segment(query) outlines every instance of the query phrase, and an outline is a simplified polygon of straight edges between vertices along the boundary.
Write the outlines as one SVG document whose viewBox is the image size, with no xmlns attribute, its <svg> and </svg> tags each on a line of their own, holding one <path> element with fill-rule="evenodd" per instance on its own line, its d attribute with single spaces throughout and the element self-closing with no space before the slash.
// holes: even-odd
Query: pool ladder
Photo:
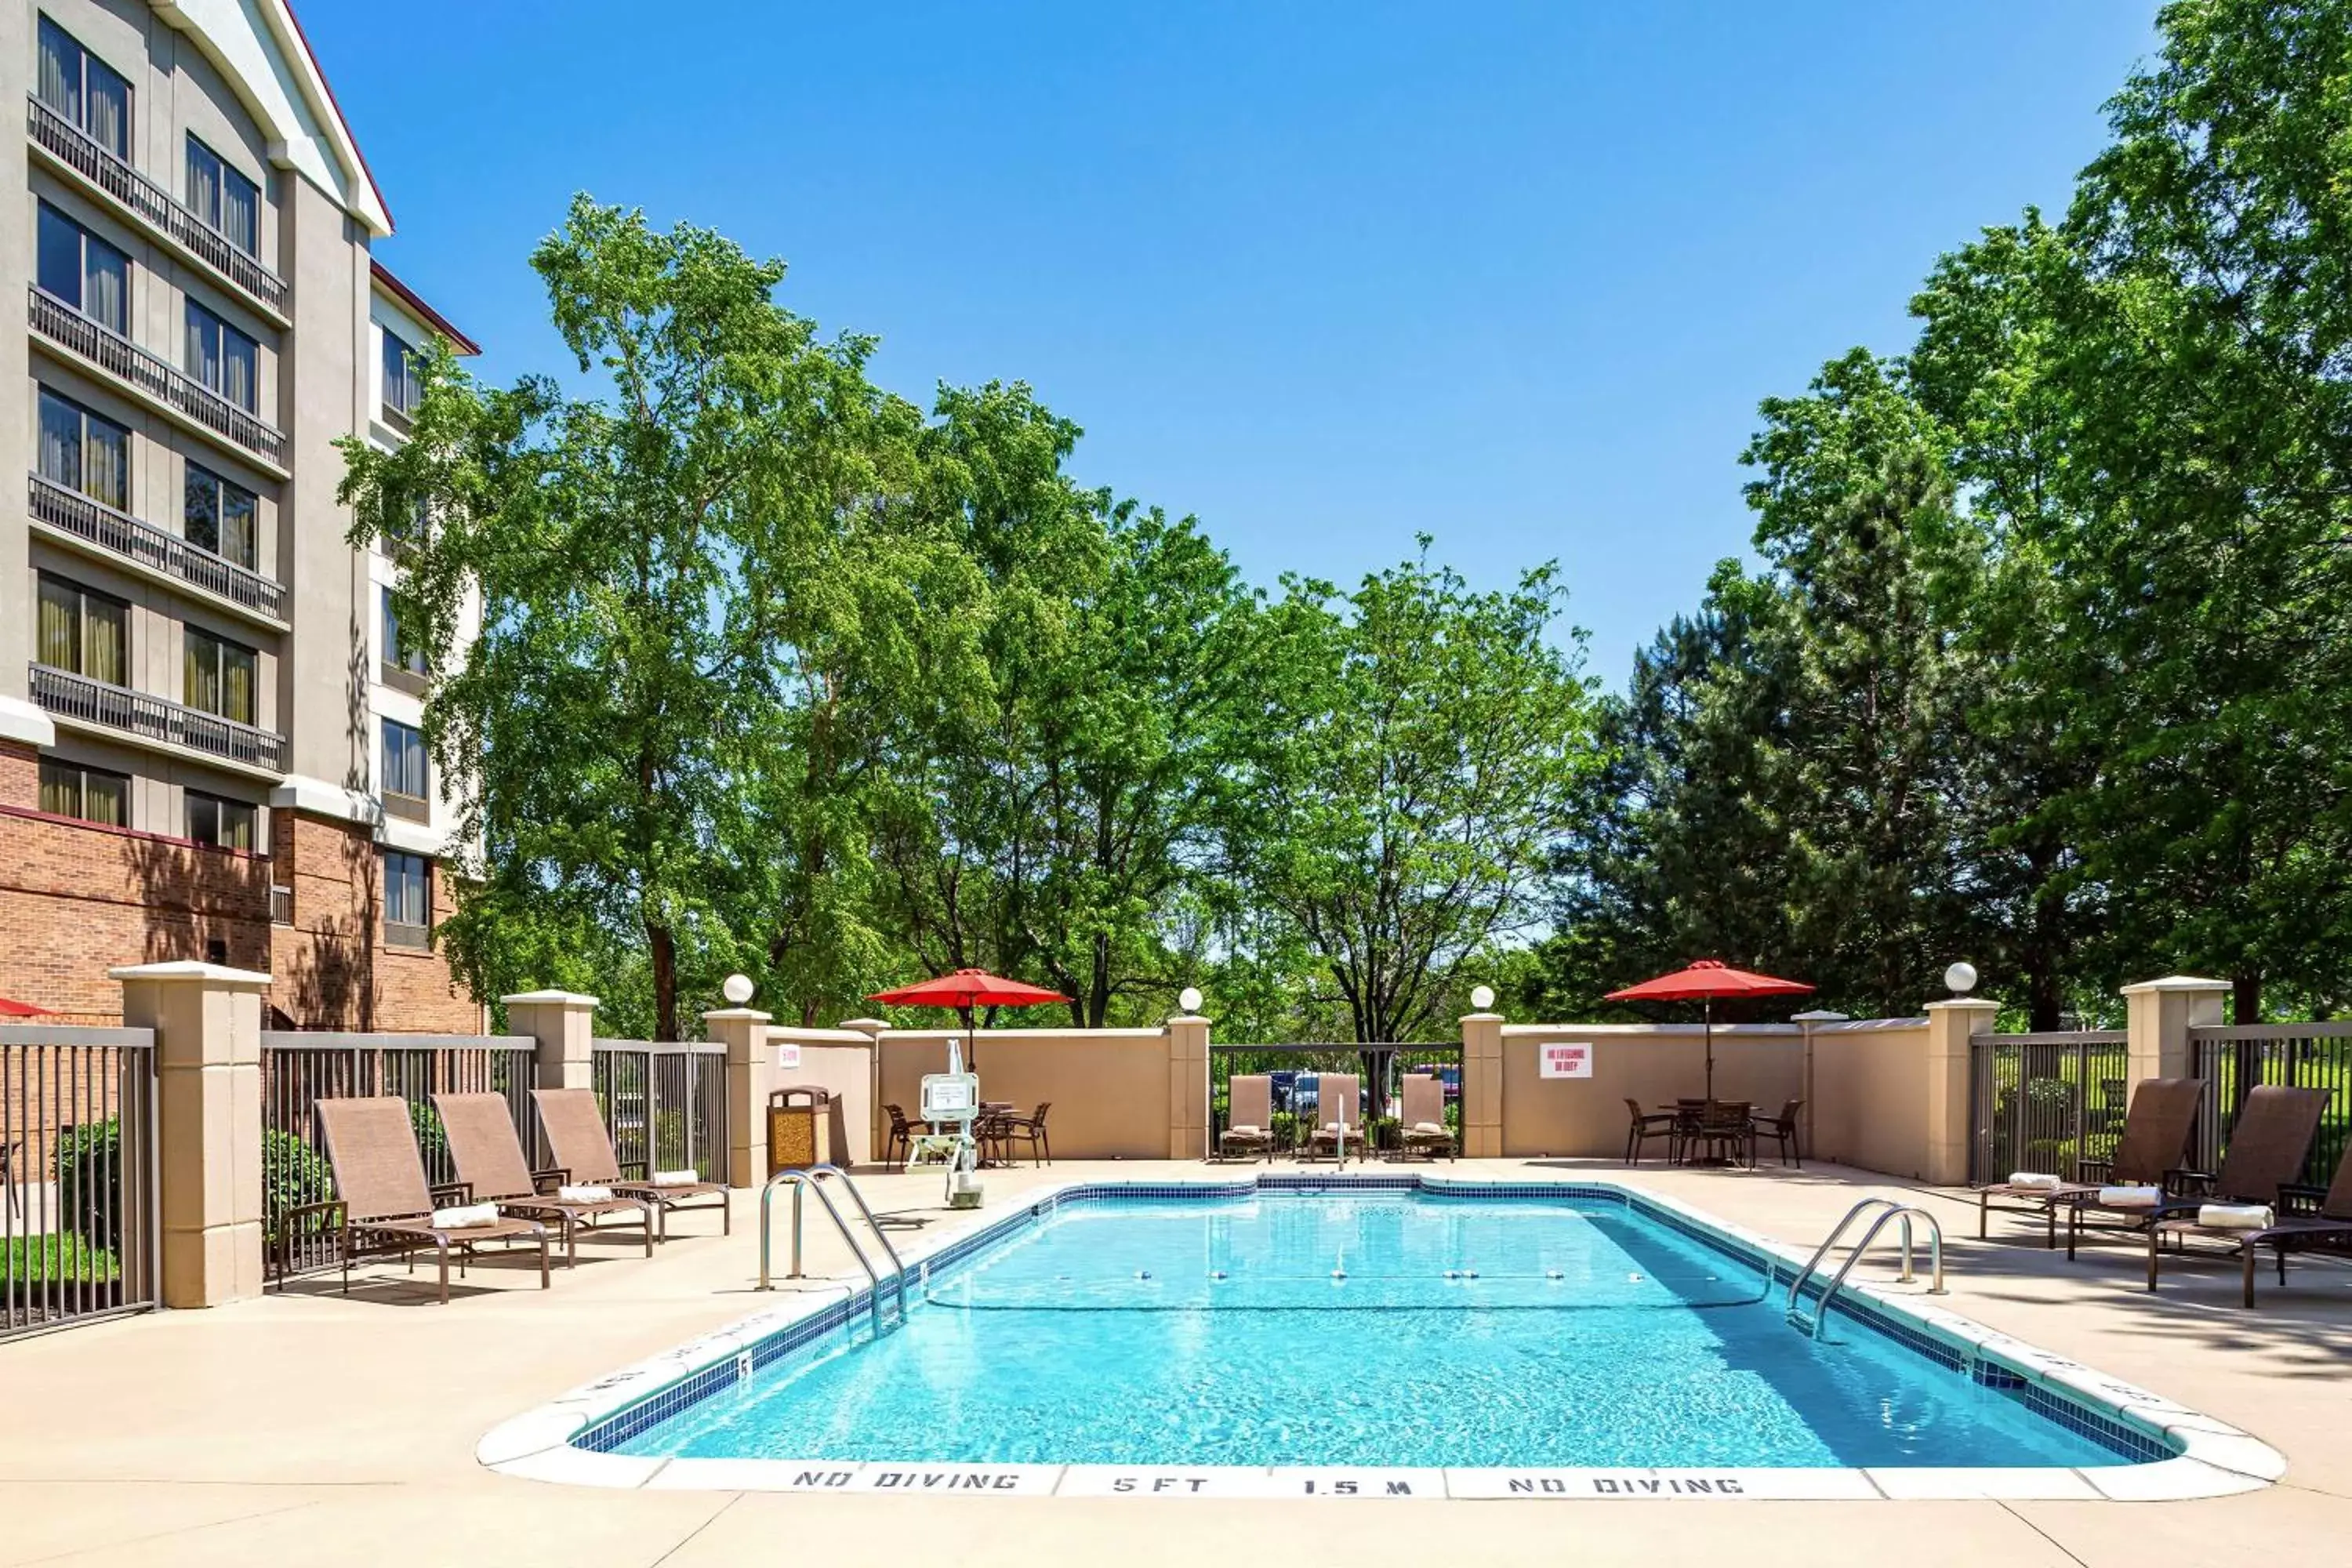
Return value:
<svg viewBox="0 0 2352 1568">
<path fill-rule="evenodd" d="M 1854 1204 L 1816 1250 L 1790 1287 L 1786 1306 L 1787 1321 L 1811 1338 L 1819 1339 L 1831 1304 L 1864 1252 L 1890 1220 L 1900 1222 L 1901 1270 L 1897 1282 L 1909 1283 L 1915 1281 L 1913 1217 L 1926 1221 L 1928 1232 L 1932 1281 L 1928 1294 L 1946 1294 L 1941 1252 L 1940 1226 L 1933 1215 L 1919 1207 L 1876 1196 Z M 1874 1209 L 1880 1211 L 1848 1253 L 1823 1291 L 1809 1321 L 1803 1313 L 1801 1293 L 1806 1283 L 1814 1276 L 1824 1258 L 1859 1216 Z"/>
<path fill-rule="evenodd" d="M 825 1176 L 837 1177 L 877 1241 L 889 1265 L 888 1283 L 895 1293 L 898 1321 L 903 1324 L 906 1319 L 905 1267 L 858 1188 L 845 1172 L 830 1163 L 778 1171 L 766 1181 L 761 1194 L 759 1290 L 772 1289 L 772 1276 L 770 1207 L 773 1193 L 781 1184 L 793 1187 L 791 1266 L 787 1278 L 803 1279 L 803 1193 L 814 1192 L 868 1280 L 873 1332 L 879 1339 L 885 1328 L 882 1305 L 885 1282 L 823 1184 Z"/>
</svg>

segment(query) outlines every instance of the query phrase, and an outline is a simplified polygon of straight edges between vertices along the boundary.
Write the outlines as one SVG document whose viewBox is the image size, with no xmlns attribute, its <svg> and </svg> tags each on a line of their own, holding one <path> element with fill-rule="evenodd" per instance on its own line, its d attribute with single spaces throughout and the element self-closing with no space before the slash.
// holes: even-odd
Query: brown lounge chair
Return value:
<svg viewBox="0 0 2352 1568">
<path fill-rule="evenodd" d="M 2082 1198 L 2095 1198 L 2102 1184 L 2165 1185 L 2184 1164 L 2204 1086 L 2201 1079 L 2187 1078 L 2143 1079 L 2132 1091 L 2123 1130 L 2109 1161 L 2078 1160 L 2074 1180 L 2049 1186 L 1997 1183 L 1979 1189 L 1979 1239 L 1985 1238 L 1991 1211 L 2041 1216 L 2045 1223 L 2045 1247 L 2055 1249 L 2059 1208 Z M 2101 1173 L 2105 1181 L 2084 1181 L 2085 1173 Z"/>
<path fill-rule="evenodd" d="M 1444 1084 L 1433 1075 L 1411 1073 L 1403 1078 L 1400 1127 L 1402 1152 L 1406 1154 L 1420 1153 L 1433 1158 L 1442 1152 L 1450 1159 L 1459 1159 L 1455 1136 L 1444 1126 Z"/>
<path fill-rule="evenodd" d="M 628 1215 L 625 1224 L 602 1229 L 638 1229 L 648 1258 L 658 1237 L 656 1223 L 662 1210 L 646 1198 L 616 1196 L 607 1200 L 572 1201 L 541 1191 L 541 1185 L 560 1185 L 563 1172 L 532 1173 L 523 1153 L 508 1100 L 502 1094 L 486 1093 L 433 1094 L 451 1158 L 472 1202 L 496 1202 L 508 1215 L 560 1224 L 565 1244 L 567 1268 L 576 1267 L 577 1234 L 604 1215 Z"/>
<path fill-rule="evenodd" d="M 1275 1142 L 1272 1127 L 1271 1078 L 1266 1074 L 1237 1075 L 1229 1079 L 1227 1126 L 1219 1134 L 1217 1152 L 1221 1158 L 1230 1158 L 1240 1152 L 1251 1158 L 1271 1158 Z"/>
<path fill-rule="evenodd" d="M 2074 1257 L 2077 1229 L 2085 1210 L 2121 1215 L 2128 1222 L 2125 1228 L 2137 1232 L 2163 1220 L 2190 1215 L 2205 1201 L 2276 1205 L 2282 1186 L 2292 1182 L 2303 1166 L 2330 1097 L 2326 1089 L 2261 1084 L 2251 1090 L 2233 1124 L 2219 1172 L 2210 1174 L 2189 1171 L 2175 1172 L 2165 1196 L 2153 1209 L 2100 1205 L 2095 1196 L 2069 1200 L 2068 1257 Z"/>
<path fill-rule="evenodd" d="M 1318 1124 L 1310 1134 L 1301 1158 L 1312 1158 L 1319 1152 L 1339 1156 L 1342 1134 L 1362 1150 L 1359 1107 L 1360 1086 L 1358 1075 L 1326 1073 L 1319 1075 L 1317 1105 Z"/>
<path fill-rule="evenodd" d="M 431 1223 L 436 1205 L 415 1140 L 407 1101 L 395 1097 L 318 1100 L 315 1105 L 337 1191 L 338 1222 L 342 1234 L 342 1289 L 348 1294 L 351 1261 L 358 1249 L 409 1256 L 430 1246 L 436 1253 L 439 1265 L 438 1300 L 447 1304 L 449 1258 L 452 1247 L 459 1250 L 461 1274 L 475 1245 L 490 1240 L 536 1240 L 542 1289 L 551 1284 L 548 1241 L 544 1226 L 527 1219 L 501 1218 L 489 1225 L 461 1227 L 437 1226 Z"/>
<path fill-rule="evenodd" d="M 533 1089 L 541 1127 L 564 1182 L 611 1187 L 617 1196 L 646 1198 L 657 1204 L 665 1212 L 663 1226 L 666 1237 L 667 1212 L 714 1206 L 685 1200 L 716 1195 L 724 1234 L 732 1234 L 726 1184 L 704 1182 L 660 1186 L 649 1180 L 625 1178 L 592 1090 L 583 1089 Z"/>
<path fill-rule="evenodd" d="M 2348 1145 L 2326 1190 L 2287 1184 L 2280 1188 L 2280 1206 L 2309 1205 L 2314 1213 L 2281 1213 L 2273 1225 L 2254 1229 L 2203 1226 L 2195 1215 L 2160 1220 L 2149 1228 L 2147 1289 L 2157 1289 L 2161 1241 L 2169 1237 L 2183 1253 L 2188 1240 L 2208 1241 L 2236 1249 L 2242 1264 L 2242 1306 L 2251 1309 L 2254 1304 L 2254 1281 L 2260 1247 L 2267 1245 L 2274 1250 L 2279 1285 L 2285 1286 L 2287 1253 L 2299 1247 L 2332 1243 L 2339 1248 L 2352 1244 L 2352 1145 Z"/>
</svg>

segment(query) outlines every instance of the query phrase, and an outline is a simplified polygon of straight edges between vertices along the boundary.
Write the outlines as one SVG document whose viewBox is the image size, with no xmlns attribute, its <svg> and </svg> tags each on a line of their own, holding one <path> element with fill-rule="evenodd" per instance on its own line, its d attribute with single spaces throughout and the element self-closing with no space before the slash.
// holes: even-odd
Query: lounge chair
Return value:
<svg viewBox="0 0 2352 1568">
<path fill-rule="evenodd" d="M 533 1173 L 526 1160 L 506 1096 L 488 1092 L 436 1094 L 431 1099 L 440 1118 L 448 1151 L 471 1203 L 496 1202 L 503 1215 L 559 1224 L 564 1238 L 567 1268 L 576 1266 L 577 1234 L 583 1228 L 638 1229 L 648 1258 L 658 1237 L 659 1205 L 639 1196 L 575 1200 L 541 1189 L 560 1184 L 565 1173 L 555 1171 Z M 620 1226 L 595 1226 L 598 1217 L 627 1216 Z"/>
<path fill-rule="evenodd" d="M 542 1289 L 551 1283 L 546 1227 L 535 1221 L 504 1216 L 467 1226 L 436 1223 L 436 1204 L 415 1139 L 408 1103 L 396 1096 L 320 1100 L 314 1103 L 337 1193 L 331 1222 L 341 1231 L 342 1289 L 348 1294 L 351 1262 L 357 1252 L 396 1253 L 409 1257 L 428 1247 L 436 1251 L 439 1266 L 439 1302 L 448 1303 L 449 1256 L 457 1248 L 462 1273 L 477 1245 L 494 1240 L 536 1241 Z"/>
<path fill-rule="evenodd" d="M 2078 1160 L 2072 1178 L 2045 1184 L 1997 1183 L 1979 1189 L 1979 1239 L 1986 1237 L 1991 1211 L 2041 1216 L 2045 1223 L 2045 1247 L 2054 1249 L 2057 1243 L 2057 1220 L 2061 1207 L 2082 1198 L 2095 1198 L 2104 1184 L 2164 1186 L 2183 1166 L 2204 1087 L 2202 1079 L 2187 1078 L 2143 1079 L 2131 1092 L 2124 1130 L 2108 1161 Z M 2104 1180 L 2084 1181 L 2085 1173 L 2096 1173 Z"/>
<path fill-rule="evenodd" d="M 1667 1159 L 1671 1163 L 1678 1157 L 1681 1131 L 1680 1111 L 1648 1112 L 1633 1097 L 1625 1097 L 1629 1123 L 1624 1163 L 1630 1166 L 1638 1163 L 1641 1150 L 1651 1137 L 1662 1137 L 1667 1142 Z"/>
<path fill-rule="evenodd" d="M 2183 1253 L 2189 1241 L 2212 1242 L 2236 1250 L 2242 1263 L 2242 1304 L 2250 1310 L 2254 1304 L 2254 1281 L 2259 1251 L 2265 1245 L 2274 1251 L 2279 1285 L 2285 1285 L 2287 1253 L 2298 1247 L 2333 1243 L 2339 1247 L 2352 1244 L 2352 1145 L 2348 1145 L 2326 1190 L 2282 1184 L 2277 1214 L 2270 1225 L 2228 1226 L 2207 1224 L 2197 1215 L 2159 1220 L 2148 1228 L 2147 1290 L 2157 1289 L 2161 1243 L 2169 1237 Z M 2289 1206 L 2305 1206 L 2312 1212 L 2286 1213 Z"/>
<path fill-rule="evenodd" d="M 2121 1205 L 2102 1202 L 2095 1195 L 2069 1200 L 2068 1257 L 2074 1258 L 2078 1228 L 2086 1211 L 2122 1216 L 2126 1230 L 2137 1233 L 2166 1219 L 2181 1217 L 2207 1203 L 2276 1205 L 2281 1189 L 2299 1173 L 2331 1095 L 2326 1089 L 2261 1084 L 2251 1090 L 2233 1124 L 2218 1173 L 2176 1172 L 2155 1205 Z"/>
<path fill-rule="evenodd" d="M 1402 1152 L 1408 1154 L 1418 1152 L 1433 1159 L 1439 1152 L 1458 1161 L 1458 1146 L 1454 1133 L 1445 1126 L 1444 1088 L 1439 1079 L 1428 1074 L 1408 1074 L 1403 1078 L 1400 1129 Z"/>
<path fill-rule="evenodd" d="M 649 1168 L 643 1178 L 625 1178 L 592 1090 L 583 1089 L 533 1089 L 541 1128 L 564 1180 L 572 1184 L 602 1185 L 611 1188 L 616 1195 L 650 1199 L 665 1210 L 665 1236 L 667 1212 L 714 1206 L 685 1201 L 715 1195 L 722 1219 L 722 1233 L 732 1233 L 726 1184 L 705 1182 L 663 1184 L 653 1182 Z"/>
<path fill-rule="evenodd" d="M 1362 1135 L 1359 1113 L 1360 1079 L 1354 1074 L 1324 1073 L 1319 1075 L 1317 1115 L 1319 1122 L 1310 1134 L 1301 1158 L 1313 1158 L 1319 1152 L 1339 1157 L 1343 1137 L 1362 1151 Z"/>
<path fill-rule="evenodd" d="M 1220 1158 L 1231 1158 L 1237 1154 L 1271 1159 L 1275 1144 L 1272 1119 L 1271 1079 L 1267 1074 L 1236 1075 L 1229 1079 L 1227 1126 L 1219 1133 L 1217 1152 Z"/>
</svg>

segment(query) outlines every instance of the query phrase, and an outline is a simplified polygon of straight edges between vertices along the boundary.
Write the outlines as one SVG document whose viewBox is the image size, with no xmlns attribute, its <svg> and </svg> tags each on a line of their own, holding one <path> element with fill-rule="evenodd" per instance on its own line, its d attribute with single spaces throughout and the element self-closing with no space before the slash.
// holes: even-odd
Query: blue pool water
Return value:
<svg viewBox="0 0 2352 1568">
<path fill-rule="evenodd" d="M 617 1445 L 623 1453 L 717 1458 L 1081 1464 L 1738 1467 L 2115 1465 L 2127 1456 L 1835 1313 L 1826 1343 L 1792 1330 L 1760 1269 L 1620 1204 L 1385 1193 L 1259 1193 L 1254 1196 L 1069 1205 L 934 1279 L 903 1328 L 867 1342 L 863 1321 L 754 1373 Z"/>
</svg>

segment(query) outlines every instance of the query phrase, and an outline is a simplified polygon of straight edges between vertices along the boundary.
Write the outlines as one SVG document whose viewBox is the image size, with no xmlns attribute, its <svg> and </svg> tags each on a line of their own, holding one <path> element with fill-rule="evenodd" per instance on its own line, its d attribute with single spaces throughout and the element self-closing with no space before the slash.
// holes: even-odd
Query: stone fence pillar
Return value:
<svg viewBox="0 0 2352 1568">
<path fill-rule="evenodd" d="M 2225 981 L 2189 976 L 2171 976 L 2126 986 L 2128 1076 L 2133 1084 L 2149 1078 L 2182 1078 L 2195 1075 L 2190 1031 L 2194 1026 L 2222 1023 L 2223 1003 L 2232 987 Z"/>
<path fill-rule="evenodd" d="M 124 1024 L 155 1031 L 158 1070 L 158 1145 L 163 1304 L 169 1308 L 209 1307 L 259 1296 L 264 1285 L 265 1234 L 262 1169 L 261 994 L 271 984 L 271 975 L 189 961 L 115 967 L 108 974 L 122 985 Z"/>
<path fill-rule="evenodd" d="M 1209 1058 L 1210 1023 L 1205 1017 L 1186 1014 L 1169 1018 L 1166 1026 L 1169 1041 L 1170 1100 L 1169 1158 L 1172 1160 L 1203 1160 L 1210 1152 L 1208 1143 L 1210 1084 Z"/>
<path fill-rule="evenodd" d="M 768 1100 L 774 1080 L 773 1058 L 767 1038 L 772 1014 L 752 1008 L 726 1008 L 703 1013 L 708 1038 L 725 1047 L 729 1137 L 727 1183 L 733 1188 L 759 1188 L 768 1179 L 769 1173 Z"/>
<path fill-rule="evenodd" d="M 1460 1018 L 1463 1047 L 1460 1102 L 1463 1152 L 1471 1158 L 1498 1158 L 1502 1152 L 1502 1099 L 1503 1095 L 1502 1014 L 1478 1011 Z"/>
<path fill-rule="evenodd" d="M 1927 1071 L 1922 1152 L 1923 1166 L 1917 1177 L 1934 1185 L 1961 1185 L 1969 1181 L 1971 1146 L 1970 1081 L 1972 1037 L 1991 1033 L 2000 1005 L 1987 998 L 1957 998 L 1927 1004 Z"/>
<path fill-rule="evenodd" d="M 502 996 L 510 1030 L 534 1037 L 539 1044 L 535 1057 L 536 1087 L 545 1089 L 592 1089 L 593 1015 L 598 1004 L 597 997 L 555 990 L 544 990 Z"/>
</svg>

